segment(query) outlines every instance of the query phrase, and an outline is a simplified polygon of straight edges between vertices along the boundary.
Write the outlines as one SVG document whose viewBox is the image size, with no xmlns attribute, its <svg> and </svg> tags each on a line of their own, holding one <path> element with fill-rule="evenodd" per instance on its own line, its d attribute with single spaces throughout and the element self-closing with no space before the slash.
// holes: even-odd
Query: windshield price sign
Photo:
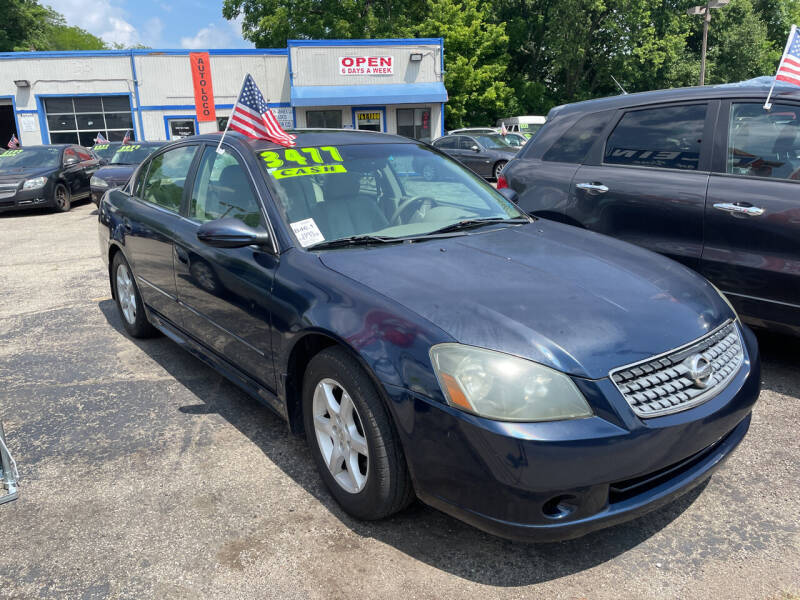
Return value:
<svg viewBox="0 0 800 600">
<path fill-rule="evenodd" d="M 276 179 L 309 175 L 325 175 L 335 173 L 347 173 L 346 168 L 341 163 L 343 159 L 337 148 L 332 146 L 322 147 L 292 148 L 273 151 L 263 151 L 258 154 L 265 163 L 270 174 Z"/>
<path fill-rule="evenodd" d="M 344 75 L 389 75 L 393 74 L 393 56 L 345 56 L 339 58 L 339 74 Z"/>
</svg>

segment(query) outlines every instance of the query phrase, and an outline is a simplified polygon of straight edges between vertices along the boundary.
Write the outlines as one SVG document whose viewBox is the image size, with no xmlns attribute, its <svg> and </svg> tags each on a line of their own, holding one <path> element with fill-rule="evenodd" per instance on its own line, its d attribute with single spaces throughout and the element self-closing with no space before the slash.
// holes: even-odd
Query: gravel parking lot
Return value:
<svg viewBox="0 0 800 600">
<path fill-rule="evenodd" d="M 577 540 L 555 544 L 521 545 L 493 538 L 418 503 L 389 521 L 361 523 L 346 516 L 323 489 L 303 440 L 290 435 L 281 420 L 165 338 L 136 342 L 125 335 L 111 299 L 107 275 L 99 258 L 95 206 L 82 203 L 68 213 L 11 213 L 0 218 L 0 414 L 22 475 L 19 500 L 0 506 L 0 597 L 25 598 L 183 597 L 290 598 L 755 598 L 788 600 L 800 591 L 800 340 L 760 334 L 764 358 L 763 387 L 748 438 L 706 486 L 645 518 Z"/>
</svg>

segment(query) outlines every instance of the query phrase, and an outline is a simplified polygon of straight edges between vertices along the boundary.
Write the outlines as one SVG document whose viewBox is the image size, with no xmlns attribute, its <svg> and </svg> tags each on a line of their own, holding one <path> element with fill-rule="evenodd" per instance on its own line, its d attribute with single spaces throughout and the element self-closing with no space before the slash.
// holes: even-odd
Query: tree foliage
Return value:
<svg viewBox="0 0 800 600">
<path fill-rule="evenodd" d="M 38 0 L 0 0 L 1 11 L 0 28 L 0 51 L 53 50 L 93 50 L 107 48 L 106 42 L 78 27 L 68 25 L 62 15 L 49 7 L 42 6 Z"/>
</svg>

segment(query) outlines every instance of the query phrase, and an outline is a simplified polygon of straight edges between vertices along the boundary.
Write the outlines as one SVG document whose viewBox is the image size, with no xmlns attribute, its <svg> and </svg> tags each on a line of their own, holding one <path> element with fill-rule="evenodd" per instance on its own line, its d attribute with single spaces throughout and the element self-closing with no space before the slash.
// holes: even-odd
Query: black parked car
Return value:
<svg viewBox="0 0 800 600">
<path fill-rule="evenodd" d="M 656 91 L 583 102 L 554 108 L 539 135 L 505 168 L 498 187 L 509 186 L 518 193 L 519 206 L 530 213 L 611 235 L 669 256 L 702 273 L 720 288 L 743 316 L 754 324 L 800 332 L 800 111 L 800 93 L 795 87 L 777 88 L 770 112 L 763 109 L 768 87 L 746 84 Z"/>
<path fill-rule="evenodd" d="M 529 539 L 570 538 L 638 516 L 677 497 L 708 478 L 745 436 L 760 382 L 756 339 L 713 286 L 688 268 L 646 250 L 558 223 L 527 217 L 514 206 L 511 190 L 497 191 L 467 168 L 428 145 L 406 138 L 364 131 L 301 130 L 292 149 L 228 133 L 218 154 L 219 134 L 192 137 L 164 146 L 144 161 L 126 186 L 103 194 L 98 212 L 101 248 L 122 325 L 135 338 L 162 332 L 276 411 L 297 434 L 304 431 L 322 480 L 345 510 L 358 518 L 377 519 L 397 512 L 416 496 L 441 510 L 498 535 Z M 427 182 L 413 166 L 416 161 L 432 165 L 435 178 Z"/>
<path fill-rule="evenodd" d="M 70 209 L 72 201 L 88 198 L 90 194 L 90 178 L 100 165 L 98 159 L 84 147 L 74 145 L 63 144 L 57 145 L 26 146 L 21 148 L 0 151 L 0 212 L 35 207 L 54 207 L 64 213 Z"/>
<path fill-rule="evenodd" d="M 433 145 L 454 158 L 458 160 L 481 176 L 490 179 L 496 179 L 507 162 L 515 156 L 519 148 L 513 146 L 498 134 L 487 134 L 480 133 L 471 135 L 457 134 L 446 135 L 434 141 Z"/>
<path fill-rule="evenodd" d="M 111 160 L 118 149 L 123 145 L 122 142 L 104 142 L 93 145 L 91 148 L 92 152 L 100 159 L 101 164 L 107 164 Z"/>
<path fill-rule="evenodd" d="M 125 184 L 140 163 L 157 149 L 167 143 L 163 141 L 155 141 L 153 142 L 138 142 L 122 145 L 118 148 L 109 161 L 92 176 L 90 181 L 92 201 L 97 205 L 104 192 L 111 188 L 120 186 Z"/>
</svg>

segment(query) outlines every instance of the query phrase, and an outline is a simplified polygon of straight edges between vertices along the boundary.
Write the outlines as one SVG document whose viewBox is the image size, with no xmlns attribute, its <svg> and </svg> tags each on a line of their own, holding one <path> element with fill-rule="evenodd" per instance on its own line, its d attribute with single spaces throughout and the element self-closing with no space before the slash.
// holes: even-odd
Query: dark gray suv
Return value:
<svg viewBox="0 0 800 600">
<path fill-rule="evenodd" d="M 724 292 L 741 314 L 754 324 L 800 332 L 800 131 L 800 92 L 794 87 L 777 87 L 770 112 L 763 109 L 767 86 L 737 85 L 655 91 L 584 102 L 553 108 L 542 131 L 504 169 L 497 188 L 510 187 L 517 193 L 520 207 L 533 214 L 607 234 L 662 253 L 704 274 Z"/>
</svg>

